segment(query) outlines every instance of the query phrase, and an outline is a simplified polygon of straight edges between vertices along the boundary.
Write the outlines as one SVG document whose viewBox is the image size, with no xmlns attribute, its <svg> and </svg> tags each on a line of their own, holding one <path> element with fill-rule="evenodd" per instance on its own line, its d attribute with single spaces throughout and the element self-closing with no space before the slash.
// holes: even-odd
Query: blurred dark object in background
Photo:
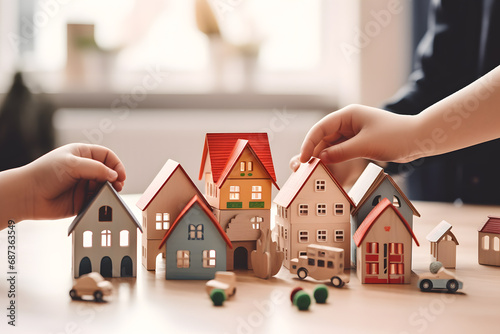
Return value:
<svg viewBox="0 0 500 334">
<path fill-rule="evenodd" d="M 36 159 L 54 148 L 54 131 L 52 121 L 53 115 L 56 109 L 54 105 L 47 100 L 42 94 L 33 94 L 24 83 L 21 73 L 16 73 L 11 87 L 4 100 L 0 110 L 0 171 L 17 167 L 24 165 Z"/>
</svg>

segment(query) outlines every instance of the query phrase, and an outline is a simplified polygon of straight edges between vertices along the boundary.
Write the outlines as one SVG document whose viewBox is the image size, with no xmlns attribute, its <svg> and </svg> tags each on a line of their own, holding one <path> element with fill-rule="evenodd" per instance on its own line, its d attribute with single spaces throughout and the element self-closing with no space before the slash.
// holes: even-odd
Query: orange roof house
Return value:
<svg viewBox="0 0 500 334">
<path fill-rule="evenodd" d="M 353 238 L 356 246 L 357 256 L 357 273 L 358 277 L 362 283 L 410 283 L 411 270 L 412 238 L 419 247 L 419 244 L 410 226 L 397 208 L 387 198 L 383 198 L 375 207 L 364 220 L 355 233 Z"/>
</svg>

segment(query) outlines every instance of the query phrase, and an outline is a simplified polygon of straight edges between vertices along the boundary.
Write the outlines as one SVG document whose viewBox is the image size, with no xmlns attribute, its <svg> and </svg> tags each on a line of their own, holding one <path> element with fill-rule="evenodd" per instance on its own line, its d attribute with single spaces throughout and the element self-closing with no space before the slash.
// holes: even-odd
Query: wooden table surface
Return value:
<svg viewBox="0 0 500 334">
<path fill-rule="evenodd" d="M 165 271 L 149 272 L 140 265 L 137 278 L 110 279 L 115 289 L 115 294 L 104 303 L 72 301 L 68 294 L 73 282 L 71 267 L 71 239 L 66 235 L 71 219 L 55 221 L 25 221 L 15 226 L 17 251 L 16 260 L 16 298 L 8 298 L 7 230 L 0 231 L 0 333 L 129 333 L 151 331 L 167 333 L 420 333 L 447 333 L 497 332 L 500 309 L 500 267 L 480 266 L 477 262 L 477 229 L 488 215 L 500 213 L 500 207 L 465 205 L 457 208 L 451 204 L 416 202 L 416 206 L 423 217 L 414 219 L 414 231 L 422 247 L 413 247 L 413 270 L 415 274 L 427 272 L 430 261 L 429 244 L 425 237 L 443 218 L 453 225 L 453 231 L 460 244 L 457 249 L 457 275 L 464 283 L 464 289 L 456 294 L 435 292 L 423 293 L 416 287 L 417 276 L 412 274 L 412 283 L 408 285 L 361 285 L 353 270 L 350 283 L 340 290 L 329 286 L 330 296 L 326 305 L 312 304 L 309 311 L 303 313 L 290 305 L 289 293 L 296 285 L 310 291 L 319 283 L 308 279 L 302 282 L 283 268 L 274 279 L 264 280 L 256 278 L 251 271 L 237 272 L 237 294 L 226 302 L 223 307 L 214 307 L 204 290 L 205 281 L 167 281 L 164 277 Z M 11 300 L 15 300 L 16 312 L 16 328 L 9 326 L 8 309 Z M 134 207 L 138 196 L 125 194 L 124 199 L 138 216 L 140 212 Z"/>
</svg>

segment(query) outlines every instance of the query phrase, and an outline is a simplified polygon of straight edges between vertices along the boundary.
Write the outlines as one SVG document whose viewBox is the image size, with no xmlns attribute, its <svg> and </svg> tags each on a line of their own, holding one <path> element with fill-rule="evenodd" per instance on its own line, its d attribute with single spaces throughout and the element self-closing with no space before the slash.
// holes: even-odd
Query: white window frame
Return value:
<svg viewBox="0 0 500 334">
<path fill-rule="evenodd" d="M 262 198 L 262 186 L 252 186 L 252 192 L 251 199 L 254 200 L 261 200 Z"/>
<path fill-rule="evenodd" d="M 190 266 L 190 251 L 188 250 L 177 250 L 177 268 L 189 268 Z"/>
<path fill-rule="evenodd" d="M 317 230 L 316 241 L 319 242 L 327 242 L 327 230 Z"/>
<path fill-rule="evenodd" d="M 203 250 L 203 268 L 215 268 L 216 264 L 216 251 L 212 249 L 208 250 Z"/>
<path fill-rule="evenodd" d="M 298 233 L 298 242 L 301 243 L 308 243 L 309 241 L 309 231 L 305 230 L 299 230 Z"/>
<path fill-rule="evenodd" d="M 111 247 L 111 231 L 109 230 L 102 230 L 101 233 L 101 247 Z"/>
<path fill-rule="evenodd" d="M 309 204 L 299 204 L 298 207 L 298 215 L 302 217 L 304 216 L 308 216 L 309 212 Z"/>
<path fill-rule="evenodd" d="M 239 200 L 240 198 L 240 186 L 230 186 L 230 190 L 229 197 L 230 200 Z"/>
<path fill-rule="evenodd" d="M 326 180 L 324 179 L 319 179 L 315 180 L 315 191 L 318 192 L 325 192 L 326 190 Z"/>
<path fill-rule="evenodd" d="M 316 215 L 319 216 L 326 216 L 327 214 L 327 204 L 325 203 L 317 203 L 316 206 Z"/>
<path fill-rule="evenodd" d="M 340 216 L 344 215 L 345 211 L 344 208 L 344 204 L 342 203 L 335 203 L 334 206 L 334 215 L 336 216 Z"/>
<path fill-rule="evenodd" d="M 334 230 L 334 238 L 335 242 L 344 242 L 345 237 L 345 233 L 344 230 Z"/>
</svg>

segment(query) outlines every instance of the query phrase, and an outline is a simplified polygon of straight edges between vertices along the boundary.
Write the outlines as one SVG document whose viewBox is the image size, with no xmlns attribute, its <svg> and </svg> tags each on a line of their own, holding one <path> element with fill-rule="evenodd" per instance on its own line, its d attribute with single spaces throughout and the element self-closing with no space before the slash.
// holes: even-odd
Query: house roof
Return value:
<svg viewBox="0 0 500 334">
<path fill-rule="evenodd" d="M 195 195 L 188 203 L 180 213 L 177 218 L 170 227 L 165 234 L 158 248 L 161 249 L 167 240 L 179 224 L 179 223 L 189 210 L 196 204 L 200 206 L 200 207 L 205 213 L 210 220 L 214 225 L 228 246 L 232 249 L 232 245 L 231 242 L 219 223 L 209 208 L 205 203 L 205 201 L 201 200 L 199 195 Z"/>
<path fill-rule="evenodd" d="M 354 209 L 355 205 L 351 199 L 330 171 L 319 158 L 313 157 L 306 163 L 301 164 L 297 170 L 290 176 L 274 200 L 275 203 L 283 207 L 288 208 L 299 193 L 318 166 L 322 166 L 327 173 L 339 189 L 349 202 Z"/>
<path fill-rule="evenodd" d="M 500 234 L 500 217 L 496 216 L 488 216 L 488 218 L 479 229 L 478 231 L 481 232 L 487 233 Z"/>
<path fill-rule="evenodd" d="M 140 198 L 136 204 L 137 207 L 143 211 L 146 210 L 149 205 L 163 187 L 169 180 L 174 173 L 178 170 L 184 174 L 189 182 L 203 200 L 205 200 L 191 179 L 181 165 L 177 162 L 173 160 L 169 159 L 167 161 Z"/>
<path fill-rule="evenodd" d="M 359 247 L 368 232 L 384 211 L 389 208 L 393 210 L 397 215 L 406 228 L 409 234 L 411 235 L 417 246 L 419 246 L 419 243 L 414 234 L 410 226 L 401 214 L 398 209 L 396 209 L 388 199 L 385 198 L 379 202 L 372 210 L 363 221 L 362 223 L 356 231 L 353 237 L 355 244 Z"/>
<path fill-rule="evenodd" d="M 136 219 L 134 215 L 123 201 L 111 184 L 109 182 L 105 182 L 99 189 L 94 196 L 85 206 L 76 217 L 70 225 L 68 229 L 68 234 L 69 236 L 85 215 L 92 204 L 98 199 L 105 189 L 109 189 L 112 193 L 117 199 L 122 208 L 127 214 L 140 231 L 143 232 L 142 227 Z"/>
<path fill-rule="evenodd" d="M 451 231 L 452 225 L 447 222 L 443 220 L 427 235 L 426 239 L 430 242 L 436 242 L 442 238 L 445 234 L 449 233 L 452 239 L 455 243 L 457 245 L 459 244 L 456 238 L 452 232 Z"/>
<path fill-rule="evenodd" d="M 384 172 L 382 168 L 370 162 L 361 175 L 357 180 L 349 192 L 349 195 L 352 199 L 356 207 L 353 211 L 352 215 L 356 214 L 360 208 L 386 178 L 394 187 L 416 216 L 420 218 L 420 214 L 416 209 L 408 198 L 396 183 L 391 176 Z"/>
<path fill-rule="evenodd" d="M 235 145 L 239 139 L 248 141 L 254 154 L 258 158 L 276 186 L 276 177 L 268 138 L 267 133 L 207 133 L 206 135 L 199 175 L 199 179 L 202 180 L 207 157 L 209 157 L 211 171 L 214 182 L 218 183 L 219 179 L 230 162 L 234 161 L 233 154 L 237 154 L 235 151 Z"/>
</svg>

